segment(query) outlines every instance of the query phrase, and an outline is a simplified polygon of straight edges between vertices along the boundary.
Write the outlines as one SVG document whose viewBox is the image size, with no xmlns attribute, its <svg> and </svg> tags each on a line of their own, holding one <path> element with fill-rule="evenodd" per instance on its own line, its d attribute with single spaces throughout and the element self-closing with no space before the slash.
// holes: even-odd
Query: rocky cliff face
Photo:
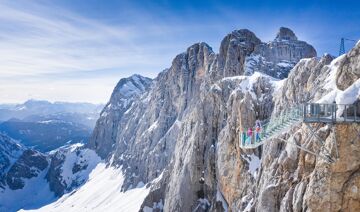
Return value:
<svg viewBox="0 0 360 212">
<path fill-rule="evenodd" d="M 90 147 L 96 150 L 99 156 L 106 157 L 113 151 L 118 131 L 122 129 L 121 125 L 121 121 L 123 116 L 126 112 L 139 97 L 148 89 L 151 84 L 151 79 L 137 75 L 133 75 L 132 77 L 128 78 L 121 79 L 118 83 L 114 90 L 109 102 L 105 107 L 101 113 L 99 118 L 90 143 Z"/>
<path fill-rule="evenodd" d="M 330 201 L 319 198 L 332 192 L 317 190 L 333 184 L 327 174 L 336 173 L 337 163 L 330 165 L 318 158 L 276 140 L 258 149 L 245 151 L 239 148 L 238 131 L 243 128 L 253 126 L 257 119 L 263 120 L 289 106 L 309 101 L 332 101 L 340 96 L 335 80 L 346 81 L 349 86 L 354 84 L 357 80 L 355 61 L 358 55 L 353 51 L 345 57 L 335 59 L 329 54 L 317 59 L 315 49 L 310 45 L 297 39 L 296 35 L 289 29 L 281 28 L 273 41 L 264 44 L 250 30 L 237 30 L 226 36 L 221 43 L 219 54 L 215 54 L 207 44 L 199 43 L 189 47 L 187 51 L 175 57 L 170 68 L 163 71 L 135 98 L 131 98 L 131 106 L 124 111 L 115 113 L 111 109 L 98 124 L 90 144 L 102 157 L 107 159 L 113 166 L 121 166 L 126 176 L 126 182 L 123 186 L 124 191 L 140 184 L 149 182 L 161 175 L 161 180 L 152 189 L 142 205 L 150 208 L 164 202 L 164 211 L 249 211 L 253 210 L 266 211 L 316 211 L 322 206 L 328 206 L 329 210 L 356 208 L 357 189 L 358 185 L 356 176 L 357 165 L 336 174 L 338 183 L 333 187 L 342 191 L 335 197 L 344 199 L 329 206 Z M 337 137 L 340 151 L 357 151 L 346 146 L 347 139 L 342 138 L 342 133 L 347 134 L 355 141 L 354 145 L 358 145 L 357 125 L 345 126 L 338 125 L 335 134 L 324 126 L 319 130 L 331 151 L 335 150 L 331 142 L 332 137 Z M 290 133 L 298 133 L 297 142 L 313 146 L 314 140 L 307 140 L 308 129 L 304 126 L 296 126 L 288 132 L 280 136 L 286 139 Z M 341 76 L 342 67 L 351 69 L 354 74 Z M 111 142 L 104 140 L 101 133 L 113 135 Z M 344 191 L 350 189 L 356 191 L 350 194 Z M 117 100 L 111 98 L 110 102 L 115 105 Z M 311 197 L 322 203 L 318 206 Z M 111 121 L 104 120 L 116 120 L 116 125 Z"/>
<path fill-rule="evenodd" d="M 344 59 L 341 62 L 339 70 L 337 73 L 336 80 L 337 78 L 336 84 L 339 89 L 343 90 L 345 89 L 354 83 L 360 76 L 360 49 L 358 48 L 353 48 L 348 54 L 344 55 Z M 356 46 L 359 46 L 359 42 L 358 42 Z"/>
<path fill-rule="evenodd" d="M 101 132 L 97 127 L 94 132 L 93 138 L 90 142 L 90 146 L 95 146 L 99 137 L 98 148 L 103 149 L 109 149 L 108 154 L 113 153 L 113 158 L 115 163 L 123 166 L 125 173 L 128 177 L 123 189 L 134 187 L 139 183 L 147 182 L 159 176 L 170 161 L 176 144 L 180 129 L 182 118 L 186 112 L 192 110 L 192 106 L 197 103 L 200 92 L 200 86 L 205 78 L 206 70 L 208 70 L 214 56 L 212 49 L 206 43 L 198 43 L 188 48 L 186 52 L 178 55 L 173 61 L 171 67 L 163 71 L 151 84 L 131 103 L 127 109 L 120 112 L 104 114 L 98 123 L 99 127 L 105 129 L 105 134 L 114 134 L 113 129 L 116 132 L 113 139 L 110 143 L 101 136 Z M 107 120 L 118 120 L 116 123 L 117 128 L 114 129 L 114 122 L 105 120 L 111 125 L 103 124 L 102 119 Z M 121 83 L 118 87 L 122 87 Z"/>
</svg>

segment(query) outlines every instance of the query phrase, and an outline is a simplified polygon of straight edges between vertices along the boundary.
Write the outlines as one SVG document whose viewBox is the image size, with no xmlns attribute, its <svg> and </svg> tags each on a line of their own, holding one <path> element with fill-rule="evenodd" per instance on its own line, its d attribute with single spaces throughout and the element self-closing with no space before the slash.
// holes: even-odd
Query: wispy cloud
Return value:
<svg viewBox="0 0 360 212">
<path fill-rule="evenodd" d="M 108 23 L 82 16 L 71 11 L 51 4 L 37 1 L 22 1 L 20 5 L 9 1 L 0 1 L 0 80 L 1 86 L 0 101 L 22 101 L 31 96 L 36 96 L 48 99 L 60 98 L 66 95 L 67 89 L 51 89 L 58 91 L 52 93 L 41 91 L 46 89 L 50 82 L 57 86 L 62 85 L 64 80 L 71 80 L 74 85 L 76 80 L 80 81 L 86 79 L 93 83 L 98 83 L 93 78 L 101 78 L 103 85 L 107 90 L 100 99 L 78 99 L 90 101 L 105 101 L 110 94 L 111 88 L 119 78 L 138 73 L 148 76 L 153 77 L 164 68 L 171 63 L 171 58 L 181 49 L 186 47 L 179 42 L 175 42 L 175 34 L 184 29 L 175 27 L 161 21 L 152 19 L 144 12 L 141 16 L 127 17 L 128 22 Z M 74 100 L 84 97 L 81 93 L 87 90 L 76 86 L 78 91 L 68 93 Z M 30 94 L 21 97 L 21 89 L 26 89 Z M 100 89 L 102 93 L 105 89 Z"/>
<path fill-rule="evenodd" d="M 154 65 L 160 62 L 147 57 L 150 52 L 144 52 L 135 44 L 133 39 L 136 38 L 137 31 L 126 26 L 116 27 L 109 26 L 105 24 L 79 16 L 66 10 L 49 8 L 39 5 L 32 4 L 31 7 L 20 7 L 2 2 L 0 4 L 0 29 L 1 33 L 0 40 L 0 56 L 1 76 L 12 75 L 27 76 L 47 73 L 77 71 L 85 70 L 84 71 L 109 68 L 118 68 L 127 67 L 132 64 L 142 63 L 145 65 Z"/>
</svg>

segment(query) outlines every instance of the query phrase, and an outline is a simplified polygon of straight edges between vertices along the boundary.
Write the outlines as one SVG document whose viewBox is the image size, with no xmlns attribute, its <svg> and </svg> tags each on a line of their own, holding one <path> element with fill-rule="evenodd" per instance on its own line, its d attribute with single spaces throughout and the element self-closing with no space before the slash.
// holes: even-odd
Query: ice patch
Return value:
<svg viewBox="0 0 360 212">
<path fill-rule="evenodd" d="M 246 157 L 243 158 L 248 162 L 249 166 L 249 171 L 253 176 L 255 178 L 257 177 L 257 173 L 259 168 L 260 168 L 261 162 L 260 158 L 253 153 L 250 156 Z M 247 158 L 250 157 L 250 159 Z"/>
<path fill-rule="evenodd" d="M 151 132 L 157 128 L 158 126 L 158 120 L 156 120 L 148 129 L 147 131 Z"/>
<path fill-rule="evenodd" d="M 293 65 L 293 64 L 289 62 L 284 61 L 282 62 L 277 63 L 277 67 L 278 66 L 286 68 L 294 66 Z"/>
</svg>

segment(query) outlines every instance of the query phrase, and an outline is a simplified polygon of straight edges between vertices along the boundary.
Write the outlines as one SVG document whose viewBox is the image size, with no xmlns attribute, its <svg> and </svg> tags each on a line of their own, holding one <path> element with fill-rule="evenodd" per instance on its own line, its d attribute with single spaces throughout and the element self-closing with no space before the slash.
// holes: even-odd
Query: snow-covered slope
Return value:
<svg viewBox="0 0 360 212">
<path fill-rule="evenodd" d="M 90 172 L 94 169 L 101 160 L 99 156 L 92 150 L 84 148 L 82 144 L 77 144 L 70 146 L 66 146 L 53 151 L 48 154 L 44 154 L 27 148 L 22 146 L 14 140 L 4 135 L 0 134 L 0 172 L 0 212 L 4 211 L 9 212 L 17 211 L 19 209 L 35 209 L 53 202 L 63 194 L 72 191 L 85 183 L 89 177 Z"/>
<path fill-rule="evenodd" d="M 48 204 L 56 200 L 55 194 L 51 191 L 48 183 L 45 177 L 47 172 L 47 168 L 46 170 L 39 172 L 38 176 L 28 179 L 23 179 L 24 187 L 20 189 L 14 190 L 7 188 L 4 190 L 0 190 L 0 212 L 13 212 L 18 210 L 22 208 L 29 209 L 35 209 Z"/>
<path fill-rule="evenodd" d="M 126 212 L 139 211 L 142 204 L 149 192 L 151 187 L 150 185 L 139 184 L 139 186 L 125 192 L 121 192 L 121 188 L 124 181 L 124 177 L 120 168 L 107 167 L 105 163 L 99 163 L 94 170 L 90 173 L 88 181 L 80 188 L 70 193 L 66 194 L 56 201 L 37 210 L 31 210 L 29 211 L 50 212 L 61 212 L 65 211 L 69 212 L 82 211 L 94 211 L 119 212 L 121 211 Z M 25 211 L 24 209 L 19 211 Z"/>
</svg>

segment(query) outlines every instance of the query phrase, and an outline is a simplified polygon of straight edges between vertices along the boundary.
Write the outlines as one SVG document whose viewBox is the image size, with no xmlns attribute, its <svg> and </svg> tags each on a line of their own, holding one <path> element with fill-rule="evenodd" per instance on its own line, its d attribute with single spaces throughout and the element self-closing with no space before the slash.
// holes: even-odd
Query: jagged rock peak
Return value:
<svg viewBox="0 0 360 212">
<path fill-rule="evenodd" d="M 173 59 L 172 64 L 170 68 L 165 70 L 164 73 L 160 74 L 155 80 L 159 80 L 165 77 L 167 79 L 180 77 L 185 77 L 182 82 L 185 84 L 178 86 L 182 87 L 186 85 L 189 80 L 202 80 L 204 76 L 212 62 L 215 55 L 212 49 L 207 43 L 203 42 L 199 42 L 192 45 L 187 48 L 185 52 L 179 54 Z M 191 74 L 188 76 L 186 75 Z M 167 75 L 167 77 L 164 76 Z"/>
<path fill-rule="evenodd" d="M 227 44 L 229 43 L 237 45 L 240 44 L 247 49 L 247 53 L 251 53 L 254 49 L 255 46 L 261 43 L 261 40 L 251 31 L 247 29 L 241 29 L 239 30 L 235 30 L 233 31 L 224 38 L 221 43 L 221 46 L 227 46 L 223 44 Z"/>
<path fill-rule="evenodd" d="M 219 78 L 243 75 L 244 69 L 245 57 L 250 55 L 254 50 L 257 45 L 261 44 L 261 41 L 254 33 L 247 29 L 239 29 L 241 30 L 236 30 L 225 36 L 221 43 L 218 57 L 217 58 L 217 63 L 214 67 L 217 69 L 212 71 L 212 73 L 216 73 L 218 74 L 212 78 Z"/>
<path fill-rule="evenodd" d="M 291 29 L 284 27 L 280 27 L 279 31 L 276 36 L 275 40 L 281 41 L 282 40 L 288 40 L 293 41 L 298 40 L 297 36 L 295 34 Z"/>
<path fill-rule="evenodd" d="M 237 38 L 240 42 L 249 41 L 253 41 L 255 43 L 260 43 L 261 41 L 253 32 L 247 29 L 242 29 L 238 30 L 235 30 L 228 35 L 233 36 Z"/>
<path fill-rule="evenodd" d="M 204 48 L 210 50 L 212 53 L 212 49 L 207 43 L 203 42 L 197 42 L 199 43 L 194 43 L 194 44 L 188 47 L 186 52 L 188 53 L 195 49 Z"/>
<path fill-rule="evenodd" d="M 183 59 L 185 59 L 185 60 L 181 62 L 184 62 L 188 64 L 186 65 L 190 70 L 194 70 L 199 68 L 200 67 L 205 67 L 211 64 L 212 58 L 215 54 L 212 49 L 207 43 L 203 42 L 199 42 L 194 44 L 187 48 L 186 52 L 182 54 L 184 54 L 185 58 L 183 58 L 180 54 L 180 57 L 177 57 L 173 60 L 179 62 Z"/>
<path fill-rule="evenodd" d="M 121 93 L 121 94 L 126 96 L 135 94 L 143 92 L 149 85 L 151 83 L 152 79 L 142 76 L 138 74 L 135 74 L 127 78 L 122 78 L 118 83 L 115 88 L 113 92 L 113 96 L 115 94 Z"/>
</svg>

